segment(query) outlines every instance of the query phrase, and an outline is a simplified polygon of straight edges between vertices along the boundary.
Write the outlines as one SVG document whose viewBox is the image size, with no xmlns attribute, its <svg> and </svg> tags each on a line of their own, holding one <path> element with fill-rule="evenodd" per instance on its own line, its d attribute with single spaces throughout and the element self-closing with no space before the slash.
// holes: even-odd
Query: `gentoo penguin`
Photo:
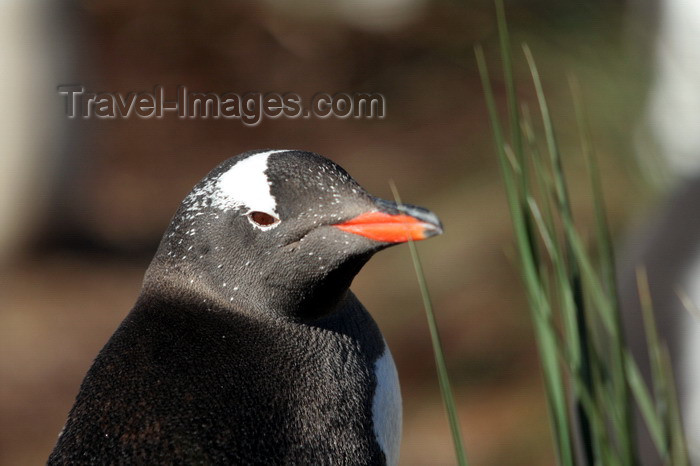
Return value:
<svg viewBox="0 0 700 466">
<path fill-rule="evenodd" d="M 134 307 L 99 354 L 85 378 L 48 464 L 348 464 L 397 464 L 401 430 L 401 402 L 398 379 L 391 354 L 375 322 L 349 289 L 352 279 L 374 253 L 393 244 L 430 237 L 443 231 L 437 216 L 425 209 L 386 201 L 371 196 L 339 166 L 315 153 L 289 150 L 251 151 L 225 161 L 196 185 L 175 214 L 146 273 L 143 288 Z"/>
</svg>

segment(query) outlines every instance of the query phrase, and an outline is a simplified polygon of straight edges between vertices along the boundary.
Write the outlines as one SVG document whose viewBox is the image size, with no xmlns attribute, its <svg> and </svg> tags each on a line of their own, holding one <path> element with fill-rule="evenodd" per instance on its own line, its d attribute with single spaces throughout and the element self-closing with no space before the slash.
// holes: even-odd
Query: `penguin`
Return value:
<svg viewBox="0 0 700 466">
<path fill-rule="evenodd" d="M 423 208 L 391 202 L 371 196 L 344 169 L 319 154 L 294 150 L 258 150 L 230 158 L 207 174 L 184 199 L 167 229 L 144 278 L 142 290 L 133 308 L 100 352 L 86 375 L 47 464 L 236 464 L 393 465 L 398 463 L 402 414 L 399 378 L 389 349 L 373 318 L 349 289 L 354 277 L 374 253 L 394 244 L 431 237 L 443 232 L 438 216 Z"/>
</svg>

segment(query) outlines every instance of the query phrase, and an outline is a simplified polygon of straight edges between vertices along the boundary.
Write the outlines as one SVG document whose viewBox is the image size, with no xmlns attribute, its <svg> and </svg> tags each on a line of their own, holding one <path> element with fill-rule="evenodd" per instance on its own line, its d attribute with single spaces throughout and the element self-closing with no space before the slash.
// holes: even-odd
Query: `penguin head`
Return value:
<svg viewBox="0 0 700 466">
<path fill-rule="evenodd" d="M 401 205 L 371 196 L 346 171 L 326 158 L 314 153 L 288 150 L 250 151 L 223 162 L 198 183 L 180 206 L 162 240 L 158 252 L 146 275 L 146 290 L 150 282 L 166 280 L 170 291 L 185 290 L 208 306 L 224 307 L 236 311 L 303 321 L 312 320 L 331 313 L 347 291 L 354 276 L 374 253 L 389 246 L 410 240 L 424 239 L 442 233 L 441 223 L 433 213 L 420 207 Z"/>
</svg>

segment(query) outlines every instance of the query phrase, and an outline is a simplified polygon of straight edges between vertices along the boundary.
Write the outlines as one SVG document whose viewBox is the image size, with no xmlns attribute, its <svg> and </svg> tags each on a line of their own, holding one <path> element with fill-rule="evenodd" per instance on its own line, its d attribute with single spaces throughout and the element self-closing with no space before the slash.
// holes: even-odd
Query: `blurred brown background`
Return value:
<svg viewBox="0 0 700 466">
<path fill-rule="evenodd" d="M 387 0 L 375 2 L 269 0 L 255 3 L 230 1 L 61 1 L 51 3 L 6 1 L 5 68 L 4 110 L 18 98 L 17 112 L 5 116 L 0 153 L 3 157 L 0 256 L 3 260 L 0 308 L 0 463 L 8 465 L 41 464 L 46 460 L 91 360 L 129 310 L 139 291 L 143 272 L 171 215 L 195 182 L 223 159 L 253 148 L 298 148 L 322 153 L 342 165 L 374 195 L 391 197 L 387 180 L 394 179 L 406 201 L 433 208 L 445 225 L 445 235 L 419 245 L 438 317 L 457 398 L 469 458 L 477 465 L 553 464 L 554 459 L 535 346 L 513 255 L 512 235 L 473 52 L 474 44 L 484 44 L 499 98 L 503 100 L 493 4 L 489 1 Z M 584 231 L 591 214 L 566 74 L 573 73 L 581 80 L 603 169 L 611 217 L 618 232 L 633 212 L 643 210 L 643 190 L 631 159 L 632 139 L 649 81 L 652 6 L 611 1 L 559 2 L 552 0 L 506 1 L 515 49 L 521 96 L 536 106 L 519 43 L 528 42 L 540 66 L 569 171 L 579 221 Z M 377 255 L 356 279 L 354 289 L 381 326 L 398 366 L 405 403 L 402 465 L 453 464 L 449 431 L 440 399 L 428 332 L 407 248 L 397 247 Z M 68 120 L 63 113 L 64 99 L 55 91 L 58 84 L 82 84 L 90 90 L 112 92 L 149 91 L 159 83 L 171 92 L 178 85 L 211 92 L 294 91 L 308 98 L 317 92 L 381 92 L 387 99 L 386 119 L 266 119 L 254 128 L 235 120 L 181 120 L 171 114 L 162 119 Z"/>
</svg>

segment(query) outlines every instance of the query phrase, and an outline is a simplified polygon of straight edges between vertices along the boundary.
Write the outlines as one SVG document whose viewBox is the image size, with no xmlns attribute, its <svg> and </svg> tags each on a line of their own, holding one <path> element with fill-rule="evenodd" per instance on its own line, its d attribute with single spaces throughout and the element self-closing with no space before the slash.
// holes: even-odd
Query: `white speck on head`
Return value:
<svg viewBox="0 0 700 466">
<path fill-rule="evenodd" d="M 375 361 L 374 370 L 377 383 L 375 390 L 372 407 L 374 431 L 376 438 L 385 455 L 388 465 L 398 465 L 402 428 L 402 401 L 397 371 L 390 351 L 385 341 L 384 353 Z"/>
<path fill-rule="evenodd" d="M 58 435 L 59 440 L 64 433 L 66 428 L 67 421 L 66 424 L 64 424 L 61 430 Z"/>
<path fill-rule="evenodd" d="M 275 217 L 279 217 L 276 211 L 276 201 L 270 190 L 270 181 L 265 173 L 268 167 L 268 159 L 270 155 L 282 152 L 287 152 L 287 150 L 273 150 L 252 155 L 236 163 L 227 171 L 220 175 L 211 194 L 213 200 L 212 205 L 225 210 L 231 208 L 245 207 L 248 212 L 257 211 L 264 212 Z"/>
</svg>

